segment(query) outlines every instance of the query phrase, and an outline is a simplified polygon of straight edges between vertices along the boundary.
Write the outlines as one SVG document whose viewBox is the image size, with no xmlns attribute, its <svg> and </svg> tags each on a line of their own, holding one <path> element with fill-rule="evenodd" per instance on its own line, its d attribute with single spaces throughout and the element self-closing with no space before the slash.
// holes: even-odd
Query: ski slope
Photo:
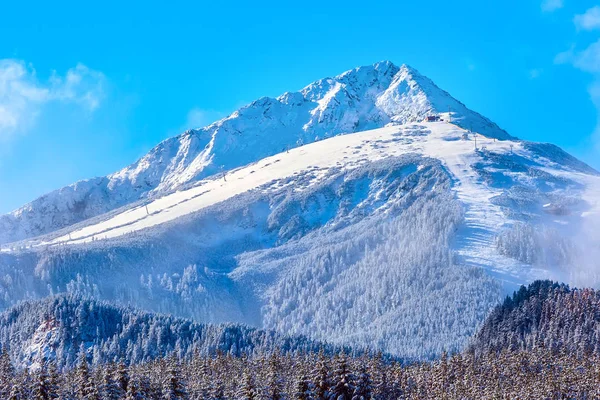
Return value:
<svg viewBox="0 0 600 400">
<path fill-rule="evenodd" d="M 447 138 L 459 137 L 465 132 L 454 125 L 441 122 L 394 126 L 331 138 L 290 150 L 238 169 L 203 180 L 190 189 L 176 192 L 150 202 L 146 205 L 134 207 L 105 221 L 73 231 L 49 241 L 43 241 L 32 246 L 76 245 L 98 240 L 114 238 L 159 225 L 176 219 L 252 190 L 269 190 L 269 186 L 289 185 L 294 190 L 294 176 L 310 171 L 325 171 L 332 168 L 352 169 L 365 163 L 409 153 L 415 153 L 438 158 L 451 165 L 473 151 L 471 143 L 451 140 Z M 463 174 L 457 166 L 451 170 L 457 181 L 472 189 L 476 187 L 468 175 Z M 481 199 L 469 197 L 479 192 L 472 190 L 460 197 L 475 203 Z M 508 148 L 508 143 L 499 145 L 500 149 Z M 459 185 L 459 194 L 465 191 Z"/>
<path fill-rule="evenodd" d="M 412 151 L 408 148 L 397 145 L 402 139 L 397 136 L 403 131 L 395 126 L 351 135 L 340 136 L 314 143 L 266 158 L 256 163 L 200 181 L 194 188 L 183 191 L 179 191 L 153 201 L 144 206 L 133 208 L 106 221 L 77 230 L 48 242 L 40 242 L 41 246 L 82 244 L 94 240 L 114 238 L 168 222 L 249 191 L 258 189 L 265 185 L 280 185 L 284 181 L 293 188 L 293 176 L 311 170 L 325 170 L 336 167 L 351 169 L 364 163 Z"/>
<path fill-rule="evenodd" d="M 88 243 L 123 237 L 173 221 L 219 203 L 225 202 L 238 195 L 252 191 L 267 191 L 287 187 L 293 191 L 306 190 L 306 182 L 297 186 L 294 181 L 310 172 L 314 184 L 331 169 L 350 170 L 375 161 L 406 154 L 416 154 L 440 160 L 454 181 L 452 189 L 465 209 L 464 224 L 456 234 L 454 245 L 459 262 L 466 265 L 483 267 L 511 287 L 535 278 L 552 276 L 550 272 L 532 267 L 498 254 L 493 243 L 499 231 L 513 222 L 492 199 L 502 194 L 507 188 L 491 186 L 484 182 L 473 167 L 485 152 L 531 159 L 535 157 L 517 140 L 499 140 L 468 132 L 453 124 L 442 121 L 403 125 L 390 125 L 383 128 L 334 137 L 289 150 L 237 169 L 202 180 L 189 189 L 175 192 L 142 205 L 135 206 L 109 218 L 65 233 L 57 237 L 43 238 L 21 243 L 20 247 L 45 249 L 55 247 L 84 245 Z M 587 188 L 581 195 L 591 205 L 582 215 L 595 215 L 599 209 L 598 198 L 599 178 L 548 163 L 542 168 L 555 174 L 575 179 Z M 3 253 L 12 251 L 10 246 L 4 246 Z M 477 152 L 475 148 L 475 135 L 477 135 Z"/>
<path fill-rule="evenodd" d="M 524 282 L 549 276 L 547 271 L 533 271 L 523 264 L 499 255 L 495 248 L 495 238 L 499 231 L 506 225 L 512 222 L 506 216 L 498 205 L 492 203 L 492 198 L 501 194 L 504 188 L 494 188 L 482 182 L 471 166 L 478 161 L 479 157 L 476 150 L 486 149 L 498 153 L 527 155 L 519 141 L 498 141 L 479 134 L 457 129 L 450 124 L 434 123 L 429 127 L 432 132 L 430 140 L 424 142 L 423 151 L 425 155 L 442 160 L 454 180 L 453 189 L 465 209 L 464 225 L 457 233 L 455 240 L 455 250 L 461 264 L 482 267 L 502 280 L 508 291 Z"/>
</svg>

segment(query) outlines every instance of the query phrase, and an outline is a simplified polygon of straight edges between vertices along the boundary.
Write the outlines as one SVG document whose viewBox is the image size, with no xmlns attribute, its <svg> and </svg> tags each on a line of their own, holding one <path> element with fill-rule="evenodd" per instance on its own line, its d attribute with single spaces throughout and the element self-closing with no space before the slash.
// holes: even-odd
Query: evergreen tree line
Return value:
<svg viewBox="0 0 600 400">
<path fill-rule="evenodd" d="M 270 347 L 255 341 L 244 342 L 234 335 L 229 338 L 238 346 L 207 348 L 205 341 L 192 342 L 184 350 L 180 345 L 158 347 L 154 356 L 138 360 L 126 358 L 127 350 L 108 359 L 97 357 L 98 345 L 77 330 L 78 342 L 71 339 L 69 346 L 80 343 L 75 364 L 61 366 L 58 352 L 49 351 L 50 347 L 38 349 L 37 358 L 29 361 L 28 368 L 23 368 L 11 355 L 23 352 L 9 352 L 5 346 L 0 358 L 0 399 L 48 399 L 81 400 L 136 399 L 332 399 L 341 400 L 382 399 L 479 399 L 600 398 L 600 343 L 597 326 L 600 319 L 600 294 L 590 289 L 572 290 L 567 285 L 538 280 L 528 287 L 523 287 L 494 310 L 467 351 L 448 356 L 444 353 L 436 362 L 407 363 L 381 355 L 339 352 L 328 346 L 317 353 L 313 347 L 300 346 L 303 342 L 270 342 Z M 105 304 L 60 297 L 42 303 L 57 306 L 48 309 L 82 315 L 104 315 L 109 311 L 144 322 L 143 314 L 137 314 Z M 175 336 L 183 333 L 177 319 L 158 320 L 164 323 L 159 331 Z M 130 336 L 127 347 L 132 348 L 137 336 Z M 94 314 L 98 307 L 107 307 L 104 313 Z M 69 304 L 78 306 L 71 311 Z M 134 329 L 130 325 L 124 332 Z M 252 335 L 241 338 L 256 338 Z"/>
<path fill-rule="evenodd" d="M 600 354 L 600 292 L 592 289 L 571 289 L 568 285 L 547 281 L 537 281 L 526 287 L 522 286 L 513 296 L 509 297 L 490 314 L 470 345 L 476 353 L 499 352 L 507 348 L 512 351 L 529 350 L 542 347 L 557 351 L 566 351 L 585 358 L 589 353 Z"/>
<path fill-rule="evenodd" d="M 314 351 L 324 348 L 326 352 L 332 353 L 341 348 L 314 341 L 302 336 L 290 336 L 237 324 L 221 324 L 217 325 L 197 323 L 187 319 L 137 310 L 104 302 L 67 295 L 60 295 L 41 300 L 24 302 L 0 315 L 0 346 L 8 351 L 17 369 L 40 363 L 44 357 L 55 361 L 59 370 L 71 369 L 77 365 L 81 345 L 85 346 L 88 361 L 93 365 L 121 361 L 127 364 L 142 363 L 174 353 L 180 358 L 189 358 L 195 349 L 203 354 L 214 354 L 219 351 L 237 356 L 259 352 L 268 352 L 277 349 L 283 352 Z"/>
<path fill-rule="evenodd" d="M 472 352 L 461 353 L 448 357 L 444 354 L 438 361 L 407 365 L 378 356 L 350 356 L 343 353 L 328 357 L 324 352 L 284 354 L 277 351 L 247 357 L 219 354 L 212 356 L 204 356 L 197 352 L 187 359 L 179 359 L 175 354 L 146 363 L 128 366 L 123 363 L 109 363 L 90 366 L 83 351 L 75 368 L 60 374 L 53 360 L 34 369 L 18 371 L 12 366 L 8 353 L 4 352 L 0 357 L 0 398 L 12 400 L 31 399 L 106 400 L 237 399 L 241 400 L 266 399 L 287 399 L 304 400 L 315 399 L 356 400 L 379 399 L 518 399 L 566 398 L 591 399 L 600 397 L 600 355 L 592 353 L 582 357 L 563 351 L 555 352 L 542 346 L 533 350 L 519 351 L 504 350 L 499 353 L 476 354 Z"/>
</svg>

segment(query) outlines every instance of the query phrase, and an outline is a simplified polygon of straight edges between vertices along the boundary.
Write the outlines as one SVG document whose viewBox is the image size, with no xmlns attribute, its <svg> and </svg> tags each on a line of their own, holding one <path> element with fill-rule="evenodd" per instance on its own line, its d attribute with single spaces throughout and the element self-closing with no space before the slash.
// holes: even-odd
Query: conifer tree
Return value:
<svg viewBox="0 0 600 400">
<path fill-rule="evenodd" d="M 213 380 L 211 372 L 209 368 L 207 358 L 203 357 L 198 368 L 197 373 L 197 390 L 196 397 L 202 398 L 204 399 L 209 397 L 211 389 L 211 383 L 213 383 Z"/>
<path fill-rule="evenodd" d="M 137 377 L 132 377 L 132 379 L 136 378 L 139 386 L 139 390 L 144 397 L 150 399 L 155 399 L 160 398 L 162 393 L 162 389 L 161 385 L 153 385 L 152 381 L 148 375 L 142 373 L 141 377 L 139 374 Z M 134 388 L 130 390 L 128 385 L 128 392 L 132 392 Z"/>
<path fill-rule="evenodd" d="M 379 400 L 385 400 L 389 397 L 391 389 L 389 386 L 388 369 L 383 357 L 382 352 L 378 352 L 374 357 L 366 361 L 368 368 L 367 370 L 373 383 L 373 396 Z"/>
<path fill-rule="evenodd" d="M 120 390 L 121 393 L 123 394 L 127 392 L 129 381 L 130 380 L 129 375 L 128 369 L 124 362 L 122 361 L 118 363 L 118 364 L 116 372 L 116 381 Z"/>
<path fill-rule="evenodd" d="M 282 399 L 282 380 L 280 376 L 280 368 L 281 361 L 279 352 L 275 351 L 269 358 L 267 382 L 267 391 L 266 396 L 271 400 L 278 400 Z"/>
<path fill-rule="evenodd" d="M 221 374 L 217 374 L 217 376 L 212 378 L 212 383 L 209 392 L 209 398 L 212 400 L 225 400 L 225 386 Z"/>
<path fill-rule="evenodd" d="M 313 381 L 315 386 L 314 392 L 314 396 L 315 400 L 325 400 L 330 396 L 328 391 L 331 384 L 330 377 L 329 368 L 323 349 L 321 349 L 318 355 L 318 359 L 315 366 L 315 372 L 313 377 Z"/>
<path fill-rule="evenodd" d="M 352 375 L 349 369 L 346 355 L 342 352 L 337 356 L 336 368 L 334 372 L 334 385 L 330 388 L 331 398 L 338 400 L 351 400 L 354 390 L 352 379 Z"/>
<path fill-rule="evenodd" d="M 99 400 L 100 396 L 98 388 L 91 376 L 87 359 L 85 349 L 82 344 L 79 354 L 79 363 L 76 372 L 75 381 L 77 388 L 77 394 L 80 400 Z"/>
<path fill-rule="evenodd" d="M 78 366 L 76 372 L 75 380 L 77 387 L 78 394 L 79 398 L 84 399 L 90 394 L 89 387 L 89 379 L 90 381 L 89 372 L 89 368 L 84 348 L 82 347 L 79 354 L 79 361 Z"/>
<path fill-rule="evenodd" d="M 119 400 L 124 396 L 125 392 L 121 388 L 118 383 L 115 379 L 116 371 L 115 371 L 112 363 L 103 366 L 102 381 L 102 394 L 103 400 Z"/>
<path fill-rule="evenodd" d="M 256 390 L 251 373 L 245 370 L 242 376 L 242 381 L 237 390 L 235 396 L 235 400 L 254 400 L 257 398 L 256 394 Z M 244 363 L 247 368 L 248 364 Z"/>
<path fill-rule="evenodd" d="M 371 378 L 369 374 L 365 365 L 364 364 L 360 366 L 360 370 L 353 393 L 352 400 L 368 400 L 372 399 L 372 383 Z"/>
<path fill-rule="evenodd" d="M 441 399 L 446 399 L 448 395 L 448 366 L 447 353 L 444 351 L 441 356 L 440 360 L 439 360 L 434 367 L 433 377 L 433 391 L 435 396 Z"/>
<path fill-rule="evenodd" d="M 15 370 L 12 363 L 7 347 L 3 345 L 2 351 L 0 355 L 0 398 L 7 398 L 11 395 L 12 389 L 12 383 L 14 379 L 15 375 Z"/>
<path fill-rule="evenodd" d="M 163 383 L 163 400 L 186 400 L 188 396 L 180 371 L 179 365 L 176 356 L 174 355 L 168 360 L 167 371 L 167 375 Z"/>
<path fill-rule="evenodd" d="M 311 397 L 311 393 L 309 383 L 306 376 L 302 375 L 297 379 L 296 383 L 294 397 L 295 400 L 309 400 Z"/>
<path fill-rule="evenodd" d="M 145 399 L 145 397 L 142 391 L 141 385 L 137 378 L 133 378 L 128 382 L 127 391 L 125 397 L 126 400 L 141 400 Z"/>
<path fill-rule="evenodd" d="M 47 371 L 45 363 L 42 363 L 40 369 L 34 373 L 34 379 L 32 391 L 33 399 L 36 400 L 52 400 L 52 390 L 50 387 L 50 380 Z"/>
<path fill-rule="evenodd" d="M 51 360 L 46 363 L 47 367 L 48 375 L 48 387 L 50 399 L 58 399 L 60 396 L 60 385 L 61 383 L 60 378 L 56 364 L 55 360 Z"/>
<path fill-rule="evenodd" d="M 8 396 L 8 400 L 26 400 L 26 396 L 24 392 L 23 387 L 21 384 L 13 384 L 11 388 Z"/>
</svg>

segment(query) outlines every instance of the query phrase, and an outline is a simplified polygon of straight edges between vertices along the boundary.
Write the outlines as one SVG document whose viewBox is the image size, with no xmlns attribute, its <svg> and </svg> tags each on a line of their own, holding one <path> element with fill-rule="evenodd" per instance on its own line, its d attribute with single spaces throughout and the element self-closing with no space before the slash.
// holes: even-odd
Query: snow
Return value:
<svg viewBox="0 0 600 400">
<path fill-rule="evenodd" d="M 508 134 L 486 118 L 468 109 L 414 69 L 405 65 L 398 67 L 389 62 L 382 62 L 369 66 L 356 68 L 332 78 L 322 79 L 307 86 L 299 92 L 287 93 L 277 98 L 262 98 L 242 108 L 226 118 L 203 128 L 189 130 L 178 136 L 165 140 L 136 162 L 111 175 L 77 183 L 50 193 L 11 213 L 0 217 L 0 243 L 6 243 L 49 233 L 143 199 L 163 196 L 221 171 L 234 169 L 276 154 L 284 150 L 337 135 L 380 128 L 391 122 L 402 124 L 418 122 L 432 114 L 443 114 L 451 110 L 454 122 L 465 128 L 470 126 L 490 137 L 510 139 Z"/>
<path fill-rule="evenodd" d="M 430 128 L 432 132 L 430 139 L 424 143 L 424 154 L 428 156 L 442 160 L 444 164 L 452 175 L 454 182 L 453 190 L 457 193 L 458 198 L 465 207 L 465 222 L 455 238 L 456 251 L 461 263 L 468 265 L 483 267 L 489 271 L 493 271 L 503 281 L 508 282 L 511 289 L 516 285 L 530 280 L 522 275 L 527 269 L 521 264 L 498 255 L 495 249 L 494 241 L 497 234 L 503 226 L 509 222 L 499 206 L 492 203 L 491 199 L 501 194 L 502 189 L 493 188 L 480 182 L 476 172 L 470 167 L 477 162 L 478 156 L 475 150 L 475 141 L 474 134 L 469 134 L 470 140 L 461 140 L 465 130 L 453 128 L 451 124 L 443 123 L 432 123 Z M 513 141 L 499 141 L 477 134 L 477 144 L 480 148 L 485 147 L 497 153 L 507 153 L 512 151 L 510 146 L 518 148 L 518 143 Z"/>
<path fill-rule="evenodd" d="M 457 190 L 460 198 L 468 205 L 487 203 L 487 207 L 473 214 L 470 220 L 484 218 L 490 224 L 500 225 L 503 220 L 499 207 L 490 205 L 489 199 L 497 193 L 482 189 L 473 183 L 473 173 L 465 174 L 459 166 L 470 165 L 469 156 L 473 151 L 471 142 L 447 141 L 452 137 L 462 134 L 462 130 L 450 124 L 440 123 L 423 123 L 422 125 L 396 126 L 336 137 L 314 143 L 266 158 L 256 163 L 227 172 L 224 178 L 218 175 L 201 181 L 191 189 L 176 192 L 150 202 L 146 205 L 133 208 L 100 223 L 71 232 L 48 242 L 42 241 L 38 246 L 79 244 L 92 241 L 113 238 L 158 225 L 178 218 L 270 183 L 287 179 L 313 168 L 323 171 L 335 167 L 350 169 L 365 163 L 408 153 L 418 153 L 443 160 L 457 180 Z M 430 134 L 413 138 L 415 133 L 431 130 Z M 497 142 L 498 149 L 507 149 L 510 144 Z"/>
<path fill-rule="evenodd" d="M 30 237 L 37 232 L 45 235 L 0 246 L 0 305 L 7 306 L 23 298 L 65 292 L 127 303 L 210 322 L 235 321 L 339 343 L 381 347 L 395 353 L 422 359 L 460 346 L 501 296 L 535 279 L 549 278 L 570 282 L 600 282 L 576 267 L 595 264 L 593 233 L 600 215 L 600 174 L 553 145 L 518 141 L 482 116 L 471 111 L 412 68 L 383 62 L 318 81 L 297 92 L 258 100 L 206 128 L 190 131 L 161 143 L 139 161 L 109 177 L 82 182 L 60 190 L 0 220 L 0 239 Z M 440 115 L 442 122 L 422 122 L 430 115 Z"/>
<path fill-rule="evenodd" d="M 94 239 L 112 238 L 167 222 L 257 188 L 268 183 L 289 178 L 313 168 L 324 170 L 343 164 L 343 168 L 353 169 L 362 163 L 404 153 L 404 149 L 393 144 L 400 142 L 394 137 L 399 131 L 397 127 L 389 127 L 378 130 L 337 137 L 324 141 L 314 143 L 266 158 L 256 163 L 226 173 L 224 178 L 217 176 L 200 182 L 192 189 L 176 192 L 148 203 L 147 207 L 150 214 L 146 213 L 145 206 L 136 207 L 99 224 L 90 226 L 63 236 L 57 238 L 50 242 L 43 242 L 39 244 L 43 246 L 55 244 L 76 244 L 88 242 Z M 382 143 L 375 148 L 369 142 Z"/>
<path fill-rule="evenodd" d="M 536 157 L 518 140 L 498 140 L 477 134 L 477 152 L 475 148 L 474 134 L 448 122 L 423 122 L 418 124 L 398 125 L 392 124 L 383 128 L 329 138 L 265 158 L 255 163 L 201 180 L 189 189 L 178 191 L 133 207 L 102 221 L 88 225 L 52 238 L 25 242 L 19 245 L 29 248 L 46 248 L 54 246 L 70 246 L 116 238 L 165 224 L 219 203 L 227 201 L 238 195 L 253 191 L 268 191 L 287 186 L 296 191 L 307 190 L 305 185 L 295 187 L 294 180 L 311 172 L 314 185 L 332 169 L 350 170 L 375 161 L 405 154 L 418 154 L 440 160 L 447 169 L 453 180 L 453 190 L 465 210 L 464 222 L 454 238 L 454 249 L 460 262 L 466 265 L 482 267 L 507 284 L 507 290 L 536 278 L 553 277 L 550 271 L 532 267 L 499 254 L 495 247 L 495 239 L 499 232 L 515 222 L 493 200 L 507 190 L 506 186 L 492 186 L 483 181 L 473 166 L 481 161 L 483 152 L 490 152 L 496 155 L 515 156 L 531 159 Z M 600 209 L 599 198 L 600 179 L 595 176 L 571 170 L 566 167 L 557 169 L 555 164 L 548 162 L 542 168 L 558 176 L 565 176 L 581 183 L 586 189 L 580 195 L 590 206 L 583 215 L 598 213 Z M 335 86 L 328 93 L 330 98 L 340 89 Z M 11 252 L 11 247 L 4 246 L 2 252 Z M 557 222 L 567 224 L 567 220 Z M 466 133 L 469 139 L 464 141 Z"/>
<path fill-rule="evenodd" d="M 39 325 L 33 334 L 22 345 L 23 358 L 29 361 L 28 365 L 32 372 L 40 369 L 43 363 L 49 360 L 55 360 L 56 355 L 52 348 L 53 345 L 60 341 L 59 332 L 59 328 L 53 320 L 48 319 Z M 22 360 L 17 361 L 22 362 Z"/>
</svg>

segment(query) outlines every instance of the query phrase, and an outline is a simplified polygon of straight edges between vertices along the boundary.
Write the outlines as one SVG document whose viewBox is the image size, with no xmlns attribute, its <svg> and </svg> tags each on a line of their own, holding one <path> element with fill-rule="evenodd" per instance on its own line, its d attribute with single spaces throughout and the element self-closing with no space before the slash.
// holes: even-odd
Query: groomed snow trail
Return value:
<svg viewBox="0 0 600 400">
<path fill-rule="evenodd" d="M 90 225 L 54 239 L 37 243 L 38 246 L 67 245 L 88 243 L 92 241 L 115 238 L 171 221 L 246 192 L 257 189 L 265 185 L 274 185 L 289 184 L 295 175 L 311 171 L 325 170 L 336 167 L 348 169 L 356 168 L 363 163 L 406 153 L 406 147 L 398 144 L 406 140 L 397 135 L 400 127 L 389 127 L 355 134 L 339 136 L 293 149 L 261 160 L 256 163 L 201 181 L 191 189 L 176 192 L 152 201 L 145 206 L 138 206 L 97 224 Z"/>
<path fill-rule="evenodd" d="M 453 188 L 465 211 L 465 221 L 455 237 L 454 248 L 460 264 L 483 267 L 503 282 L 509 290 L 515 286 L 526 282 L 532 274 L 539 276 L 541 271 L 531 269 L 531 267 L 501 255 L 496 251 L 495 238 L 502 227 L 511 222 L 498 206 L 492 203 L 491 199 L 502 193 L 501 189 L 492 188 L 483 181 L 471 166 L 481 159 L 476 150 L 486 149 L 495 153 L 523 152 L 522 146 L 516 141 L 499 141 L 474 133 L 470 133 L 451 124 L 442 122 L 427 124 L 432 133 L 423 144 L 423 154 L 441 160 L 454 180 Z"/>
<path fill-rule="evenodd" d="M 454 247 L 459 264 L 483 267 L 505 284 L 508 289 L 536 278 L 552 278 L 551 272 L 536 269 L 499 254 L 496 250 L 495 237 L 503 227 L 513 223 L 491 199 L 501 194 L 505 188 L 492 188 L 480 177 L 473 166 L 482 160 L 482 153 L 475 150 L 475 136 L 447 121 L 404 125 L 392 125 L 378 129 L 333 137 L 271 156 L 249 165 L 200 181 L 191 188 L 175 192 L 140 206 L 136 206 L 102 220 L 96 220 L 85 226 L 58 237 L 49 236 L 18 244 L 22 247 L 46 247 L 79 245 L 128 235 L 172 221 L 252 190 L 268 191 L 272 188 L 288 186 L 295 190 L 304 190 L 299 186 L 294 186 L 294 181 L 310 171 L 315 184 L 330 168 L 352 169 L 369 162 L 410 153 L 414 153 L 441 160 L 454 181 L 453 188 L 465 210 L 465 222 L 455 236 Z M 477 135 L 477 147 L 496 154 L 514 154 L 527 158 L 532 156 L 520 141 L 499 141 Z M 581 197 L 597 205 L 592 210 L 598 211 L 597 197 L 600 190 L 600 179 L 589 175 L 559 171 L 549 165 L 545 169 L 554 174 L 576 179 L 590 189 Z M 2 252 L 12 252 L 11 246 L 4 246 Z"/>
</svg>

